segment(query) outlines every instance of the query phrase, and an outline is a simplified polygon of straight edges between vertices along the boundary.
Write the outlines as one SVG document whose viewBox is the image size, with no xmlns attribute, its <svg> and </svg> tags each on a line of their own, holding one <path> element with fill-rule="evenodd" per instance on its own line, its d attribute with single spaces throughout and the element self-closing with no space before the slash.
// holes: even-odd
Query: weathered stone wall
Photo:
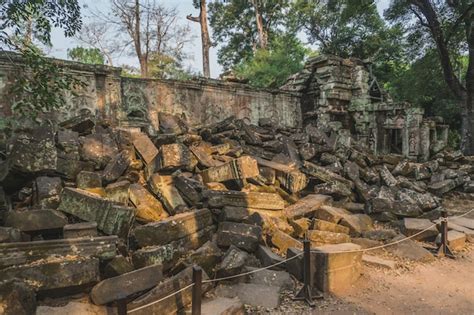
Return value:
<svg viewBox="0 0 474 315">
<path fill-rule="evenodd" d="M 65 118 L 73 116 L 84 110 L 88 110 L 98 117 L 106 119 L 116 126 L 134 126 L 146 128 L 151 134 L 158 130 L 158 111 L 182 115 L 186 120 L 195 125 L 204 125 L 220 121 L 231 115 L 241 118 L 247 118 L 252 123 L 258 123 L 259 118 L 272 118 L 276 125 L 287 127 L 296 127 L 301 125 L 300 97 L 298 93 L 273 90 L 255 89 L 242 84 L 224 82 L 216 80 L 203 80 L 181 81 L 149 79 L 127 78 L 120 76 L 121 69 L 112 67 L 88 65 L 62 60 L 57 60 L 76 75 L 80 79 L 85 82 L 85 86 L 76 91 L 67 95 L 67 105 L 64 111 L 56 114 Z M 9 94 L 9 90 L 21 68 L 21 58 L 15 54 L 0 54 L 0 115 L 5 116 L 11 116 L 12 98 Z"/>
</svg>

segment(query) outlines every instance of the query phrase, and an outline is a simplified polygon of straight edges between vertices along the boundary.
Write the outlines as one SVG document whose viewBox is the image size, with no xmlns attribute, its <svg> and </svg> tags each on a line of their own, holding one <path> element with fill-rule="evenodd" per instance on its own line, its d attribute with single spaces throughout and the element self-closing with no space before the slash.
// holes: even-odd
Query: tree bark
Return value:
<svg viewBox="0 0 474 315">
<path fill-rule="evenodd" d="M 268 40 L 268 35 L 266 30 L 265 29 L 262 16 L 259 9 L 258 2 L 260 0 L 253 0 L 253 3 L 255 11 L 256 19 L 257 29 L 259 40 L 259 46 L 262 50 L 267 48 Z"/>
<path fill-rule="evenodd" d="M 141 21 L 140 10 L 140 5 L 139 0 L 135 0 L 135 6 L 134 10 L 135 18 L 135 27 L 133 31 L 134 37 L 133 39 L 136 53 L 139 60 L 140 65 L 141 77 L 145 78 L 148 77 L 148 60 L 144 57 L 142 53 L 141 40 L 141 29 L 140 25 Z M 133 28 L 133 24 L 132 22 L 132 26 Z"/>
<path fill-rule="evenodd" d="M 191 21 L 200 23 L 201 32 L 202 48 L 203 74 L 205 78 L 210 78 L 210 69 L 209 52 L 211 45 L 208 28 L 207 17 L 207 11 L 206 0 L 200 0 L 200 12 L 199 17 L 192 17 L 190 13 L 186 18 Z"/>
<path fill-rule="evenodd" d="M 474 155 L 474 9 L 471 8 L 469 14 L 466 15 L 465 20 L 466 35 L 469 49 L 469 61 L 466 76 L 466 99 L 463 112 L 462 129 L 461 149 L 464 154 L 469 155 Z"/>
</svg>

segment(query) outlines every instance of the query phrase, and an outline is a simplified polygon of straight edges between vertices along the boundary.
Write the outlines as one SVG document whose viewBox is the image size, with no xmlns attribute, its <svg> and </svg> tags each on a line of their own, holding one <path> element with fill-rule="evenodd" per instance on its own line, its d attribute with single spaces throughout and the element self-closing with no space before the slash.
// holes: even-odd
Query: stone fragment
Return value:
<svg viewBox="0 0 474 315">
<path fill-rule="evenodd" d="M 455 217 L 457 216 L 448 218 L 449 221 L 448 226 L 449 228 L 449 223 L 454 223 L 461 226 L 471 229 L 474 229 L 474 219 L 469 218 L 465 217 Z"/>
<path fill-rule="evenodd" d="M 247 207 L 260 209 L 275 210 L 283 209 L 285 205 L 284 201 L 278 194 L 270 193 L 252 192 L 230 191 L 207 191 L 203 194 L 208 200 L 209 207 L 216 208 L 221 208 L 225 206 Z"/>
<path fill-rule="evenodd" d="M 125 180 L 117 182 L 113 183 L 112 183 L 106 186 L 105 189 L 107 199 L 123 204 L 128 204 L 129 200 L 129 192 L 130 182 L 126 180 Z"/>
<path fill-rule="evenodd" d="M 61 178 L 57 177 L 40 176 L 36 178 L 34 189 L 35 193 L 35 202 L 43 209 L 52 208 L 56 208 L 59 204 L 59 195 L 62 189 L 62 182 Z"/>
<path fill-rule="evenodd" d="M 299 200 L 294 204 L 289 206 L 284 209 L 284 216 L 290 219 L 295 219 L 314 214 L 320 208 L 331 201 L 331 197 L 323 195 L 314 194 L 310 194 L 305 197 Z"/>
<path fill-rule="evenodd" d="M 61 128 L 69 129 L 82 135 L 91 133 L 93 128 L 95 124 L 93 117 L 90 112 L 91 111 L 86 110 L 88 111 L 82 113 L 79 115 L 73 117 L 60 123 Z"/>
<path fill-rule="evenodd" d="M 45 126 L 43 127 L 38 127 L 30 131 L 18 132 L 11 142 L 11 150 L 8 159 L 13 168 L 23 173 L 31 173 L 51 171 L 55 171 L 57 168 L 57 164 L 58 154 L 55 145 L 55 138 L 53 128 L 50 126 Z"/>
<path fill-rule="evenodd" d="M 93 237 L 97 236 L 97 223 L 95 222 L 84 222 L 80 223 L 68 224 L 63 227 L 63 237 L 67 239 L 77 238 L 84 237 Z"/>
<path fill-rule="evenodd" d="M 159 126 L 160 132 L 165 133 L 170 133 L 181 134 L 187 131 L 186 125 L 178 116 L 167 113 L 160 111 L 158 114 Z"/>
<path fill-rule="evenodd" d="M 433 241 L 436 237 L 438 235 L 438 231 L 431 221 L 427 219 L 409 218 L 403 218 L 402 233 L 407 236 L 412 236 L 412 239 L 422 241 Z M 418 234 L 415 236 L 413 235 Z"/>
<path fill-rule="evenodd" d="M 394 176 L 390 172 L 384 164 L 379 170 L 380 176 L 385 184 L 390 187 L 396 186 L 398 183 L 398 182 Z"/>
<path fill-rule="evenodd" d="M 320 180 L 324 182 L 335 182 L 335 181 L 339 182 L 344 185 L 345 185 L 350 189 L 354 187 L 354 186 L 353 182 L 335 173 L 330 171 L 325 168 L 312 163 L 307 161 L 306 161 L 302 164 L 304 164 L 304 172 L 305 172 L 311 176 L 313 176 Z"/>
<path fill-rule="evenodd" d="M 62 257 L 57 259 L 39 261 L 32 264 L 18 265 L 13 266 L 3 269 L 0 275 L 0 281 L 17 279 L 28 283 L 32 283 L 36 291 L 54 290 L 53 289 L 71 290 L 95 283 L 100 280 L 99 269 L 99 260 L 96 258 L 79 258 L 77 257 L 71 258 Z"/>
<path fill-rule="evenodd" d="M 29 263 L 44 259 L 50 258 L 50 256 L 67 256 L 96 257 L 102 259 L 109 259 L 115 256 L 117 236 L 102 236 L 104 237 L 88 238 L 62 239 L 45 240 L 43 241 L 24 242 L 6 243 L 0 244 L 0 268 Z"/>
<path fill-rule="evenodd" d="M 451 250 L 456 251 L 462 250 L 464 248 L 466 241 L 467 238 L 465 233 L 456 231 L 455 230 L 452 230 L 448 231 L 448 245 Z M 441 244 L 441 234 L 439 234 L 436 238 L 435 242 L 437 243 L 435 244 Z"/>
<path fill-rule="evenodd" d="M 131 159 L 129 151 L 123 150 L 112 158 L 108 163 L 105 168 L 102 175 L 103 178 L 106 183 L 110 183 L 116 181 L 125 171 L 129 167 Z"/>
<path fill-rule="evenodd" d="M 64 188 L 61 194 L 61 202 L 58 209 L 62 211 L 73 215 L 83 220 L 88 221 L 96 222 L 98 229 L 109 235 L 116 235 L 123 236 L 128 234 L 128 230 L 134 218 L 134 208 L 123 207 L 119 206 L 108 200 L 96 196 L 83 190 L 71 188 Z"/>
<path fill-rule="evenodd" d="M 161 221 L 149 223 L 135 228 L 134 233 L 136 239 L 140 247 L 155 245 L 164 245 L 177 240 L 212 225 L 212 221 L 211 212 L 207 209 L 201 209 L 191 212 L 187 212 L 175 215 L 162 220 Z"/>
<path fill-rule="evenodd" d="M 410 239 L 388 246 L 387 250 L 393 254 L 399 257 L 422 262 L 426 262 L 434 260 L 434 256 L 427 250 L 414 241 Z M 391 242 L 399 241 L 407 237 L 400 235 L 391 240 Z"/>
<path fill-rule="evenodd" d="M 229 206 L 225 206 L 221 211 L 219 217 L 219 221 L 241 222 L 242 222 L 248 218 L 250 214 L 249 210 L 246 208 Z"/>
<path fill-rule="evenodd" d="M 303 253 L 302 249 L 300 249 L 289 247 L 286 253 L 286 259 L 288 259 L 292 258 L 292 259 L 286 262 L 285 265 L 286 270 L 292 275 L 299 281 L 303 281 Z M 311 279 L 314 279 L 315 271 L 314 264 L 310 269 Z M 312 259 L 314 259 L 314 255 L 312 253 Z M 293 257 L 297 255 L 299 255 L 298 257 L 294 258 Z"/>
<path fill-rule="evenodd" d="M 307 231 L 307 238 L 311 241 L 312 246 L 320 246 L 326 244 L 330 244 L 349 243 L 351 239 L 350 238 L 348 234 L 331 232 L 325 231 L 313 230 L 311 230 Z"/>
<path fill-rule="evenodd" d="M 204 188 L 201 182 L 187 177 L 182 175 L 178 175 L 173 177 L 174 181 L 174 184 L 181 194 L 183 198 L 189 205 L 193 206 L 197 206 L 201 204 L 202 196 L 202 192 Z"/>
<path fill-rule="evenodd" d="M 178 213 L 183 211 L 187 206 L 176 187 L 173 184 L 173 177 L 169 176 L 161 175 L 156 173 L 151 176 L 149 180 L 149 184 L 150 188 L 153 192 L 162 202 L 166 209 L 170 213 Z"/>
<path fill-rule="evenodd" d="M 276 179 L 280 182 L 281 185 L 291 193 L 295 193 L 300 191 L 306 187 L 308 180 L 304 174 L 296 169 L 280 163 L 259 158 L 255 158 L 260 166 L 274 170 Z"/>
<path fill-rule="evenodd" d="M 293 285 L 293 282 L 291 278 L 289 273 L 285 271 L 267 270 L 262 270 L 249 275 L 245 281 L 247 283 L 276 287 L 279 291 L 292 289 Z M 254 267 L 245 267 L 246 271 L 251 272 L 258 269 Z"/>
<path fill-rule="evenodd" d="M 146 134 L 139 132 L 141 133 L 134 133 L 133 136 L 133 144 L 138 154 L 145 164 L 150 165 L 158 154 L 158 150 L 153 143 Z"/>
<path fill-rule="evenodd" d="M 256 226 L 242 223 L 228 222 L 221 222 L 218 229 L 217 234 L 217 244 L 222 247 L 228 247 L 233 245 L 248 252 L 255 252 L 259 243 L 262 231 L 261 228 Z"/>
<path fill-rule="evenodd" d="M 104 280 L 100 282 L 92 288 L 90 295 L 93 302 L 98 305 L 101 305 L 126 298 L 132 295 L 151 288 L 157 285 L 163 278 L 161 265 L 157 264 L 136 270 L 111 278 Z"/>
<path fill-rule="evenodd" d="M 316 194 L 327 195 L 337 198 L 349 197 L 352 195 L 352 191 L 348 186 L 343 184 L 339 182 L 327 182 L 329 183 L 325 183 L 319 184 L 314 186 L 314 191 Z"/>
<path fill-rule="evenodd" d="M 191 265 L 197 265 L 201 267 L 209 275 L 213 275 L 216 265 L 221 261 L 223 254 L 221 250 L 214 242 L 208 241 L 204 245 L 200 247 L 189 255 L 188 260 Z"/>
<path fill-rule="evenodd" d="M 188 267 L 177 274 L 161 282 L 148 292 L 127 304 L 128 311 L 133 311 L 133 314 L 137 315 L 158 314 L 176 314 L 192 302 L 192 287 L 190 287 L 177 294 L 175 298 L 162 299 L 165 297 L 193 283 L 192 274 L 192 267 Z M 211 283 L 204 283 L 202 287 L 203 294 L 211 289 L 212 285 Z M 210 279 L 205 272 L 203 272 L 203 281 Z M 151 303 L 159 300 L 161 301 L 157 303 Z M 137 308 L 142 307 L 141 310 Z"/>
<path fill-rule="evenodd" d="M 271 236 L 271 241 L 272 245 L 278 248 L 280 253 L 284 253 L 289 249 L 287 248 L 293 247 L 299 249 L 303 249 L 303 244 L 289 235 L 279 230 L 276 230 Z"/>
<path fill-rule="evenodd" d="M 137 209 L 136 215 L 139 220 L 146 222 L 151 222 L 160 220 L 169 216 L 165 210 L 161 202 L 154 197 L 147 189 L 142 186 L 138 184 L 131 184 L 129 187 L 129 196 L 130 200 L 134 205 Z"/>
<path fill-rule="evenodd" d="M 351 287 L 356 280 L 360 277 L 362 264 L 362 252 L 360 251 L 361 247 L 358 245 L 350 243 L 344 243 L 340 244 L 319 246 L 312 249 L 315 253 L 315 263 L 318 267 L 316 273 L 315 279 L 316 287 L 321 291 L 327 293 L 336 293 L 341 292 Z"/>
<path fill-rule="evenodd" d="M 362 237 L 377 241 L 388 241 L 394 238 L 397 234 L 395 231 L 386 229 L 381 229 L 383 230 L 376 230 L 366 231 L 362 233 Z"/>
<path fill-rule="evenodd" d="M 0 284 L 0 313 L 6 315 L 23 315 L 36 314 L 37 303 L 35 293 L 32 287 L 26 283 L 19 281 L 12 280 L 14 281 L 8 281 Z"/>
<path fill-rule="evenodd" d="M 201 314 L 204 315 L 245 315 L 245 309 L 243 304 L 238 297 L 231 298 L 219 297 L 215 297 L 217 298 L 207 299 L 202 302 L 201 309 Z"/>
<path fill-rule="evenodd" d="M 294 230 L 292 226 L 285 220 L 280 217 L 273 216 L 269 215 L 274 211 L 254 210 L 249 209 L 249 211 L 255 211 L 248 218 L 243 221 L 246 223 L 260 226 L 265 234 L 271 235 L 275 229 L 278 229 L 285 233 L 289 234 L 293 234 Z"/>
<path fill-rule="evenodd" d="M 333 223 L 328 221 L 317 219 L 316 218 L 313 222 L 313 229 L 316 230 L 332 232 L 339 233 L 349 234 L 350 230 L 348 227 Z"/>
<path fill-rule="evenodd" d="M 283 258 L 278 255 L 271 250 L 271 248 L 263 245 L 259 245 L 256 252 L 256 256 L 259 260 L 262 266 L 263 267 L 267 267 L 283 261 Z M 284 268 L 284 264 L 283 263 L 281 264 L 271 268 L 273 269 L 279 269 Z"/>
<path fill-rule="evenodd" d="M 190 151 L 194 154 L 200 164 L 205 167 L 215 167 L 219 165 L 220 164 L 218 161 L 214 160 L 212 156 L 211 157 L 212 150 L 202 144 L 198 145 L 193 145 L 189 147 Z"/>
<path fill-rule="evenodd" d="M 217 277 L 226 277 L 236 275 L 241 273 L 249 257 L 249 255 L 247 252 L 243 251 L 232 245 L 231 245 L 225 254 L 221 262 L 217 268 Z"/>
<path fill-rule="evenodd" d="M 432 184 L 428 187 L 429 191 L 436 195 L 440 196 L 454 189 L 457 185 L 455 180 L 451 179 L 447 179 L 442 181 L 436 182 Z"/>
<path fill-rule="evenodd" d="M 390 211 L 394 214 L 401 217 L 417 217 L 423 214 L 423 212 L 419 206 L 415 203 L 413 203 L 409 201 L 394 201 L 393 204 L 393 209 Z"/>
<path fill-rule="evenodd" d="M 347 215 L 344 215 L 339 224 L 345 226 L 349 228 L 351 236 L 360 236 L 363 232 L 368 231 L 373 229 L 373 222 L 370 216 L 363 214 L 351 214 Z"/>
<path fill-rule="evenodd" d="M 77 175 L 76 182 L 76 184 L 78 188 L 83 189 L 89 188 L 102 187 L 102 179 L 99 173 L 96 172 L 82 171 Z"/>
<path fill-rule="evenodd" d="M 221 165 L 206 169 L 200 173 L 203 179 L 204 183 L 215 182 L 221 182 L 231 180 L 243 180 L 251 177 L 255 177 L 259 175 L 259 171 L 256 160 L 249 156 L 243 156 Z"/>
<path fill-rule="evenodd" d="M 96 168 L 104 168 L 107 164 L 118 152 L 118 148 L 115 142 L 107 132 L 101 132 L 88 135 L 81 139 L 80 154 L 83 160 L 93 162 L 96 166 Z"/>
<path fill-rule="evenodd" d="M 197 163 L 196 159 L 189 149 L 185 145 L 178 143 L 171 144 L 162 145 L 156 159 L 156 165 L 155 163 L 156 170 L 164 170 L 185 169 L 189 171 L 193 170 Z"/>
<path fill-rule="evenodd" d="M 175 266 L 175 265 L 180 258 L 189 254 L 189 252 L 198 248 L 211 239 L 215 231 L 214 225 L 188 235 L 178 240 L 169 243 L 165 245 L 153 246 L 148 246 L 138 250 L 132 254 L 132 262 L 136 269 L 158 263 L 163 264 L 163 270 L 168 270 Z"/>
<path fill-rule="evenodd" d="M 453 230 L 464 233 L 466 236 L 466 241 L 471 242 L 469 243 L 474 243 L 474 230 L 462 226 L 454 223 L 453 222 L 449 222 L 448 227 L 448 229 Z M 0 232 L 1 234 L 1 229 Z"/>
<path fill-rule="evenodd" d="M 21 232 L 19 229 L 10 227 L 0 227 L 0 243 L 16 242 L 20 242 L 22 238 Z"/>
<path fill-rule="evenodd" d="M 293 228 L 294 229 L 293 236 L 299 238 L 303 238 L 306 232 L 310 229 L 311 223 L 311 221 L 307 218 L 299 218 L 301 219 L 291 220 L 293 219 L 288 220 L 288 222 Z"/>
<path fill-rule="evenodd" d="M 323 220 L 337 224 L 338 223 L 346 216 L 352 214 L 344 209 L 330 206 L 326 205 L 322 205 L 319 209 L 319 210 L 315 212 L 315 218 Z"/>
<path fill-rule="evenodd" d="M 58 154 L 58 163 L 57 172 L 67 179 L 73 181 L 75 181 L 78 174 L 82 171 L 88 171 L 93 172 L 95 167 L 93 162 L 87 161 L 80 161 L 78 156 L 77 159 L 72 158 L 68 155 L 62 154 Z"/>
<path fill-rule="evenodd" d="M 396 268 L 396 262 L 392 260 L 384 259 L 376 256 L 364 254 L 362 256 L 362 261 L 367 264 L 373 266 L 392 270 Z"/>
<path fill-rule="evenodd" d="M 128 273 L 133 271 L 134 269 L 133 265 L 123 256 L 115 256 L 104 268 L 104 274 L 107 278 L 116 277 L 123 274 Z"/>
<path fill-rule="evenodd" d="M 5 221 L 5 226 L 13 227 L 18 229 L 24 232 L 38 232 L 50 230 L 61 229 L 67 224 L 67 218 L 61 212 L 53 210 L 26 210 L 24 211 L 10 211 L 6 214 Z"/>
</svg>

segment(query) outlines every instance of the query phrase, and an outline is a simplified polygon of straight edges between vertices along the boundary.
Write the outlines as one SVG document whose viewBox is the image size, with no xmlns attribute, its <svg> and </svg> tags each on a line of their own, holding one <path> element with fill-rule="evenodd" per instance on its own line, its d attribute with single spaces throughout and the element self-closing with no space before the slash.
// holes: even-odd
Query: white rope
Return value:
<svg viewBox="0 0 474 315">
<path fill-rule="evenodd" d="M 396 241 L 390 243 L 363 249 L 356 250 L 342 251 L 338 251 L 330 252 L 331 254 L 338 253 L 349 253 L 364 252 L 379 249 L 385 248 L 393 245 L 398 244 L 413 238 L 429 230 L 437 225 L 436 223 L 412 235 Z M 292 257 L 268 266 L 260 268 L 236 275 L 218 278 L 214 279 L 210 279 L 202 281 L 203 284 L 208 283 L 220 281 L 227 280 L 244 276 L 259 272 L 264 270 L 269 269 L 294 259 L 304 254 L 304 251 Z M 177 294 L 194 286 L 194 283 L 189 285 L 160 299 L 136 308 L 127 312 L 128 314 L 143 309 L 160 302 Z M 457 218 L 463 217 L 474 211 L 473 209 L 461 215 L 447 218 L 441 218 L 441 221 L 448 221 L 448 219 Z"/>
<path fill-rule="evenodd" d="M 354 250 L 340 251 L 334 251 L 328 252 L 331 254 L 336 253 L 349 253 L 364 252 L 372 250 L 379 249 L 391 246 L 405 241 L 415 237 L 436 226 L 437 225 L 436 223 L 410 236 L 390 243 L 363 249 Z"/>
<path fill-rule="evenodd" d="M 260 268 L 236 275 L 219 278 L 213 279 L 204 280 L 203 283 L 207 283 L 221 281 L 236 278 L 243 276 L 248 275 L 262 271 L 271 268 L 289 261 L 294 259 L 304 254 L 303 252 L 302 252 L 290 258 L 265 267 Z"/>
<path fill-rule="evenodd" d="M 129 314 L 137 311 L 143 309 L 160 302 L 177 294 L 194 286 L 194 283 L 191 283 L 191 284 L 181 289 L 166 296 L 160 299 L 147 304 L 143 305 L 132 310 L 127 311 L 127 314 Z"/>
<path fill-rule="evenodd" d="M 471 209 L 471 210 L 465 213 L 461 212 L 463 211 L 454 211 L 454 213 L 462 213 L 464 214 L 456 216 L 450 217 L 447 218 L 449 219 L 456 218 L 460 218 L 465 216 L 474 211 L 474 209 Z M 451 210 L 447 211 L 450 212 L 451 212 Z"/>
</svg>

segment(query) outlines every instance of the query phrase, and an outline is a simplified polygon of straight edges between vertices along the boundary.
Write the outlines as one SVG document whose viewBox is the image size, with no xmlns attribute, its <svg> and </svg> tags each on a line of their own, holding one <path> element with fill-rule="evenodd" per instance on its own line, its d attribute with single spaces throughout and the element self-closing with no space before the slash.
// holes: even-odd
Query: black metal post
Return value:
<svg viewBox="0 0 474 315">
<path fill-rule="evenodd" d="M 127 303 L 126 299 L 122 299 L 117 301 L 116 300 L 117 310 L 117 314 L 120 315 L 126 315 L 127 313 Z"/>
<path fill-rule="evenodd" d="M 296 300 L 305 300 L 311 307 L 315 306 L 315 303 L 313 299 L 318 298 L 323 298 L 322 294 L 313 295 L 313 290 L 311 284 L 311 244 L 309 240 L 305 237 L 303 241 L 304 250 L 303 263 L 303 286 L 299 292 L 298 292 L 294 298 Z"/>
<path fill-rule="evenodd" d="M 193 269 L 193 281 L 194 285 L 192 289 L 192 315 L 201 315 L 202 290 L 202 269 L 198 266 L 194 266 Z"/>
<path fill-rule="evenodd" d="M 437 256 L 440 257 L 448 257 L 454 259 L 455 257 L 454 253 L 451 250 L 448 245 L 448 229 L 447 214 L 446 210 L 443 210 L 441 214 L 442 214 L 441 228 L 441 243 L 438 248 L 437 252 Z"/>
</svg>

